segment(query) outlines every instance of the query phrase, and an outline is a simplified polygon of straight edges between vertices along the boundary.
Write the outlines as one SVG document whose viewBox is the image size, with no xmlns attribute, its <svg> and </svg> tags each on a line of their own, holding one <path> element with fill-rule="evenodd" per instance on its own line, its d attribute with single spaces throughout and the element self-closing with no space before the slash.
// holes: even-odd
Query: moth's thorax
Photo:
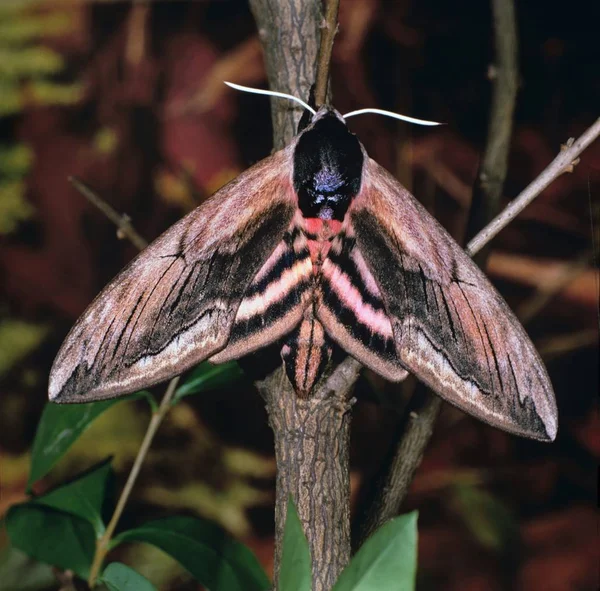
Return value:
<svg viewBox="0 0 600 591">
<path fill-rule="evenodd" d="M 298 196 L 300 210 L 305 218 L 315 218 L 342 221 L 353 197 L 360 191 L 363 163 L 363 154 L 359 141 L 348 129 L 346 125 L 334 112 L 330 111 L 321 116 L 299 137 L 294 154 L 294 169 L 293 176 L 294 188 Z"/>
<path fill-rule="evenodd" d="M 334 219 L 310 218 L 303 219 L 303 230 L 307 240 L 314 273 L 318 274 L 322 263 L 326 258 L 330 248 L 332 239 L 340 232 L 342 223 L 338 220 Z"/>
</svg>

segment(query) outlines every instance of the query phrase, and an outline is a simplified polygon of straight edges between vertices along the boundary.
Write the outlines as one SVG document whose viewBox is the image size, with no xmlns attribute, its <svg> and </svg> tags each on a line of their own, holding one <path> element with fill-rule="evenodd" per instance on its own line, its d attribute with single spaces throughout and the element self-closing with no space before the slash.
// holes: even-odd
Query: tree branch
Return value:
<svg viewBox="0 0 600 591">
<path fill-rule="evenodd" d="M 277 91 L 285 92 L 306 100 L 309 96 L 309 90 L 315 79 L 315 71 L 319 42 L 319 27 L 321 19 L 321 2 L 317 0 L 250 0 L 250 6 L 258 28 L 258 32 L 264 52 L 265 64 L 270 88 Z M 303 112 L 301 107 L 291 101 L 271 100 L 271 106 L 274 141 L 274 150 L 280 149 L 289 143 L 296 133 L 299 120 Z"/>
<path fill-rule="evenodd" d="M 338 29 L 338 22 L 339 0 L 326 0 L 327 5 L 325 18 L 321 30 L 321 39 L 320 44 L 315 87 L 315 103 L 318 108 L 327 102 L 330 66 L 334 40 L 336 34 Z"/>
<path fill-rule="evenodd" d="M 332 587 L 350 558 L 349 463 L 350 394 L 362 366 L 349 357 L 305 400 L 300 399 L 294 391 L 282 367 L 266 379 L 256 385 L 265 400 L 271 426 L 274 432 L 277 469 L 275 516 L 275 538 L 274 585 L 277 590 L 281 550 L 288 498 L 292 495 L 309 544 L 312 560 L 312 591 L 326 591 Z M 322 42 L 318 61 L 321 102 L 325 100 L 333 38 L 337 29 L 337 0 L 331 0 L 328 5 L 327 20 L 321 28 L 321 0 L 251 0 L 251 5 L 259 30 L 259 36 L 263 45 L 270 88 L 307 98 L 316 73 L 318 40 L 322 29 L 327 37 Z M 287 102 L 271 101 L 275 149 L 285 146 L 296 133 L 301 110 Z"/>
<path fill-rule="evenodd" d="M 489 74 L 492 81 L 492 96 L 486 144 L 473 190 L 466 231 L 467 240 L 494 218 L 500 210 L 502 194 L 506 174 L 518 85 L 518 44 L 514 5 L 512 0 L 492 0 L 495 52 L 495 64 L 489 68 Z M 482 268 L 485 262 L 486 253 L 484 252 L 475 259 Z"/>
<path fill-rule="evenodd" d="M 85 184 L 76 177 L 69 177 L 69 182 L 91 203 L 105 215 L 108 219 L 114 223 L 117 228 L 117 235 L 120 239 L 124 237 L 128 239 L 139 250 L 143 250 L 148 244 L 146 240 L 136 231 L 127 215 L 121 215 L 109 204 Z"/>
<path fill-rule="evenodd" d="M 266 379 L 255 384 L 265 400 L 271 426 L 274 433 L 277 470 L 275 520 L 274 590 L 277 587 L 287 503 L 290 493 L 294 499 L 307 538 L 312 559 L 312 591 L 325 591 L 331 589 L 350 558 L 350 510 L 349 461 L 350 413 L 353 402 L 350 395 L 362 367 L 354 358 L 347 357 L 308 399 L 300 399 L 294 391 L 283 369 L 279 369 Z"/>
<path fill-rule="evenodd" d="M 577 164 L 577 158 L 600 134 L 600 117 L 576 140 L 571 137 L 562 148 L 560 152 L 544 171 L 505 208 L 503 212 L 475 236 L 468 244 L 466 250 L 471 256 L 477 252 L 504 228 L 552 182 L 564 173 L 572 171 L 573 166 Z"/>
</svg>

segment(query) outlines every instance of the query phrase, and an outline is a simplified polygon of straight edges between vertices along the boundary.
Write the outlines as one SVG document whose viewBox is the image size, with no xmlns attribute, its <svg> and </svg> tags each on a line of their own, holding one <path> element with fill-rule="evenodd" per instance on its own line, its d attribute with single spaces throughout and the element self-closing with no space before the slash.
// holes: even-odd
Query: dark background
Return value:
<svg viewBox="0 0 600 591">
<path fill-rule="evenodd" d="M 241 170 L 270 153 L 271 129 L 268 99 L 229 91 L 222 79 L 264 88 L 266 81 L 252 17 L 244 1 L 126 3 L 8 2 L 0 10 L 0 157 L 0 515 L 25 496 L 30 446 L 45 399 L 49 366 L 70 326 L 104 284 L 135 254 L 135 247 L 115 236 L 115 228 L 67 183 L 70 174 L 82 178 L 120 212 L 128 213 L 139 233 L 151 240 Z M 560 416 L 558 441 L 545 445 L 504 434 L 446 406 L 405 508 L 419 508 L 419 588 L 470 591 L 497 589 L 590 590 L 598 588 L 597 460 L 600 450 L 598 411 L 598 226 L 600 178 L 600 141 L 586 150 L 574 172 L 560 178 L 493 242 L 487 272 L 515 310 L 522 313 L 555 278 L 567 278 L 546 305 L 524 324 L 545 359 L 556 392 Z M 448 124 L 436 129 L 419 128 L 372 116 L 353 119 L 350 124 L 373 157 L 389 169 L 460 239 L 486 131 L 491 89 L 487 73 L 494 56 L 490 8 L 485 1 L 341 0 L 340 27 L 332 64 L 334 104 L 342 112 L 372 105 Z M 266 568 L 271 568 L 274 468 L 271 435 L 261 400 L 248 383 L 187 400 L 174 410 L 156 438 L 123 524 L 166 513 L 193 512 L 216 520 L 253 547 Z M 570 136 L 578 136 L 600 115 L 600 72 L 594 1 L 570 5 L 536 0 L 517 3 L 520 83 L 505 196 L 507 202 L 540 173 Z M 145 408 L 130 402 L 99 420 L 37 490 L 42 491 L 112 453 L 120 481 L 127 474 L 148 419 Z M 372 474 L 384 453 L 404 399 L 401 390 L 367 373 L 358 384 L 353 430 L 353 491 Z M 132 547 L 123 558 L 165 589 L 194 589 L 184 573 L 166 558 L 145 547 Z M 0 548 L 7 548 L 6 535 L 0 531 Z"/>
</svg>

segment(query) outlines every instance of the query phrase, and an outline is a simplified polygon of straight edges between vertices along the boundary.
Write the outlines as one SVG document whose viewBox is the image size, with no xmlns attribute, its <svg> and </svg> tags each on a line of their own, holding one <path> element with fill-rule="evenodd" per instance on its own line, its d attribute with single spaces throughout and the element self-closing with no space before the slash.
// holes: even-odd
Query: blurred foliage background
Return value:
<svg viewBox="0 0 600 591">
<path fill-rule="evenodd" d="M 236 94 L 222 84 L 223 79 L 260 87 L 266 83 L 261 50 L 248 5 L 241 0 L 125 2 L 70 0 L 2 0 L 0 12 L 0 515 L 25 496 L 31 444 L 46 397 L 47 376 L 55 353 L 72 323 L 106 282 L 135 254 L 135 247 L 117 237 L 114 227 L 68 183 L 68 176 L 79 176 L 120 212 L 128 214 L 141 235 L 150 240 L 250 164 L 270 153 L 271 132 L 269 104 L 263 97 Z M 559 439 L 552 445 L 522 440 L 490 428 L 446 405 L 405 509 L 420 509 L 419 588 L 470 591 L 505 589 L 588 590 L 598 589 L 597 464 L 600 448 L 598 401 L 598 221 L 600 210 L 600 142 L 587 149 L 573 173 L 561 177 L 494 241 L 487 273 L 521 317 L 545 360 L 556 391 L 560 415 Z M 442 128 L 423 130 L 372 116 L 353 119 L 350 125 L 374 158 L 395 174 L 457 237 L 461 236 L 487 127 L 492 53 L 491 15 L 488 3 L 477 0 L 450 3 L 439 0 L 342 0 L 332 68 L 334 103 L 341 112 L 371 105 L 448 123 Z M 156 438 L 124 523 L 172 513 L 195 513 L 215 520 L 249 544 L 269 570 L 272 553 L 274 465 L 271 436 L 262 402 L 247 380 L 188 400 L 176 406 Z M 591 0 L 572 10 L 562 4 L 534 0 L 517 4 L 521 81 L 505 196 L 508 201 L 542 170 L 569 137 L 579 135 L 599 115 L 600 81 Z M 110 454 L 122 482 L 132 462 L 149 417 L 143 405 L 133 401 L 103 415 L 40 486 L 39 493 Z M 358 384 L 353 430 L 353 491 L 374 473 L 386 449 L 404 400 L 402 390 L 367 373 Z M 40 589 L 57 587 L 51 571 L 10 549 L 0 529 L 0 589 Z M 157 550 L 133 545 L 121 558 L 165 589 L 194 589 L 184 572 Z"/>
</svg>

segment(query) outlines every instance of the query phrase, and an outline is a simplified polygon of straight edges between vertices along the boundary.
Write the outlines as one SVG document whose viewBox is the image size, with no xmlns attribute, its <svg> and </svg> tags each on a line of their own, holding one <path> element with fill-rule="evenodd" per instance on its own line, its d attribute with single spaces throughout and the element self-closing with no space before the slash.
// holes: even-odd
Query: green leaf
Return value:
<svg viewBox="0 0 600 591">
<path fill-rule="evenodd" d="M 519 528 L 513 516 L 505 505 L 486 491 L 467 482 L 457 484 L 453 487 L 451 503 L 455 511 L 461 516 L 470 532 L 481 545 L 495 552 L 514 549 L 519 544 Z"/>
<path fill-rule="evenodd" d="M 110 591 L 156 591 L 154 585 L 147 579 L 128 566 L 122 563 L 115 562 L 108 565 L 101 576 L 100 581 L 104 583 Z"/>
<path fill-rule="evenodd" d="M 81 518 L 32 503 L 27 503 L 11 507 L 6 516 L 6 528 L 12 545 L 39 561 L 55 566 L 63 570 L 70 569 L 82 578 L 87 579 L 95 548 L 95 538 L 93 529 L 90 524 Z"/>
<path fill-rule="evenodd" d="M 105 497 L 108 480 L 112 472 L 109 458 L 96 467 L 66 485 L 61 486 L 42 496 L 33 499 L 31 503 L 42 505 L 83 518 L 91 524 L 98 538 L 104 533 L 105 527 L 102 517 L 102 507 Z"/>
<path fill-rule="evenodd" d="M 121 402 L 147 396 L 145 392 L 140 392 L 129 396 L 102 401 L 82 404 L 62 405 L 50 403 L 45 406 L 36 433 L 32 448 L 31 470 L 27 484 L 27 490 L 29 491 L 34 482 L 45 476 L 93 421 L 112 406 Z"/>
<path fill-rule="evenodd" d="M 309 547 L 294 503 L 291 496 L 288 501 L 287 512 L 283 539 L 282 556 L 279 575 L 279 588 L 283 591 L 310 591 L 312 587 L 312 565 Z"/>
<path fill-rule="evenodd" d="M 385 524 L 368 539 L 342 573 L 334 586 L 332 591 L 412 591 L 415 587 L 417 560 L 417 512 L 398 517 Z"/>
<path fill-rule="evenodd" d="M 203 585 L 211 591 L 261 591 L 270 588 L 270 582 L 253 553 L 242 544 L 233 539 L 223 530 L 211 522 L 192 517 L 178 516 L 152 521 L 138 528 L 123 532 L 114 539 L 112 547 L 124 542 L 145 542 L 156 546 L 177 560 Z"/>
<path fill-rule="evenodd" d="M 197 393 L 221 388 L 234 382 L 244 377 L 244 373 L 236 362 L 232 361 L 223 364 L 215 365 L 205 362 L 196 367 L 182 385 L 177 388 L 172 404 L 176 404 L 183 397 Z"/>
</svg>

